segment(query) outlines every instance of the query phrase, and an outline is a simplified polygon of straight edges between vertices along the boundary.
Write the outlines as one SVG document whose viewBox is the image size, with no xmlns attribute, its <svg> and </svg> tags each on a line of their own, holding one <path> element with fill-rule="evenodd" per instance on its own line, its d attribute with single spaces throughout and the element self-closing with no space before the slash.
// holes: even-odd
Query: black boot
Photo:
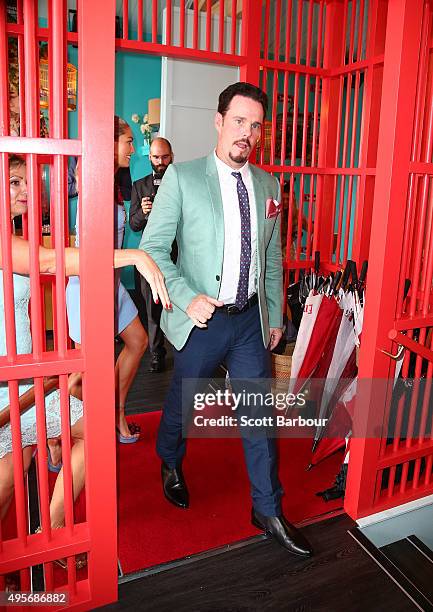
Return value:
<svg viewBox="0 0 433 612">
<path fill-rule="evenodd" d="M 163 490 L 165 497 L 174 505 L 181 508 L 189 508 L 189 495 L 180 465 L 179 467 L 171 468 L 163 461 L 161 467 L 161 471 Z"/>
</svg>

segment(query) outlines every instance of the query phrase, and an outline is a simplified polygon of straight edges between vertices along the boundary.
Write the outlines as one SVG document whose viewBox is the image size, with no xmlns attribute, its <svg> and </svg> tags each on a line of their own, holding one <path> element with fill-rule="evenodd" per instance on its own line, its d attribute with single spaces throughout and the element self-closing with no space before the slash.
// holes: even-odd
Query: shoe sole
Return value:
<svg viewBox="0 0 433 612">
<path fill-rule="evenodd" d="M 178 508 L 185 509 L 189 509 L 189 503 L 185 505 L 177 503 L 173 499 L 169 497 L 165 490 L 163 488 L 164 497 L 165 495 L 166 500 L 176 507 Z"/>
<path fill-rule="evenodd" d="M 255 527 L 264 532 L 264 534 L 269 536 L 273 538 L 278 542 L 271 532 L 269 531 L 256 520 L 257 519 L 251 518 L 251 522 Z M 291 554 L 295 555 L 302 558 L 311 558 L 313 555 L 313 553 L 299 553 L 293 550 L 290 550 L 286 548 L 280 544 L 285 550 Z"/>
</svg>

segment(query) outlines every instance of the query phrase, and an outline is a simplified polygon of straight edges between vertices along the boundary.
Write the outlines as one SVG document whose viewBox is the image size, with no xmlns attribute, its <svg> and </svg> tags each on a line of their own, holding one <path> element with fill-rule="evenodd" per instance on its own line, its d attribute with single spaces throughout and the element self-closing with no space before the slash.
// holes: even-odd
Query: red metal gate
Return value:
<svg viewBox="0 0 433 612">
<path fill-rule="evenodd" d="M 433 99 L 432 80 L 432 7 L 431 2 L 395 0 L 389 3 L 384 63 L 382 105 L 379 127 L 378 157 L 369 260 L 370 264 L 368 288 L 359 370 L 362 387 L 356 410 L 357 429 L 364 432 L 364 437 L 354 439 L 351 449 L 346 509 L 356 519 L 433 493 L 432 469 L 433 447 L 430 385 L 433 369 L 433 352 L 431 348 L 431 305 L 433 262 L 432 215 L 433 211 L 432 188 Z M 406 348 L 401 376 L 411 383 L 409 398 L 404 394 L 396 400 L 392 390 L 395 362 L 381 350 L 397 353 L 398 346 Z M 407 299 L 405 294 L 410 280 L 410 289 Z"/>
<path fill-rule="evenodd" d="M 48 28 L 38 23 L 38 1 L 18 0 L 16 15 L 6 14 L 6 1 L 0 6 L 0 131 L 1 238 L 4 280 L 7 356 L 0 358 L 0 380 L 9 381 L 15 484 L 16 519 L 12 537 L 2 532 L 0 539 L 0 591 L 4 590 L 6 575 L 19 570 L 21 591 L 31 590 L 30 567 L 43 564 L 46 591 L 66 591 L 71 609 L 89 609 L 117 599 L 116 514 L 113 343 L 113 220 L 106 212 L 107 202 L 112 201 L 113 186 L 114 42 L 115 2 L 92 3 L 79 1 L 79 34 L 67 34 L 66 1 L 58 0 L 48 2 Z M 24 222 L 24 234 L 29 238 L 31 302 L 30 309 L 33 349 L 31 354 L 17 355 L 14 314 L 8 156 L 11 152 L 27 156 L 28 202 L 28 223 Z M 68 349 L 65 303 L 65 246 L 67 242 L 67 155 L 79 156 L 82 160 L 81 197 L 83 226 L 80 255 L 80 272 L 84 289 L 81 302 L 83 351 Z M 61 399 L 65 510 L 65 528 L 51 529 L 50 518 L 43 380 L 46 376 L 58 376 Z M 34 378 L 37 412 L 38 448 L 38 483 L 41 533 L 33 534 L 28 525 L 19 421 L 18 380 Z M 72 372 L 83 372 L 83 382 L 86 456 L 85 520 L 79 523 L 73 508 L 68 387 L 68 375 Z M 54 290 L 54 349 L 46 351 L 41 277 L 39 269 L 39 245 L 42 239 L 40 178 L 39 167 L 42 162 L 50 166 L 51 240 L 56 252 Z M 79 43 L 79 139 L 67 139 L 66 40 Z M 42 40 L 48 42 L 49 108 L 49 137 L 42 138 L 40 121 L 39 44 Z M 19 136 L 10 137 L 9 87 L 13 79 L 13 69 L 19 92 Z M 75 554 L 88 552 L 88 570 L 77 575 L 74 562 Z M 67 571 L 57 575 L 52 561 L 68 558 Z M 104 53 L 95 53 L 95 48 L 103 49 Z"/>
<path fill-rule="evenodd" d="M 314 251 L 320 250 L 323 270 L 337 270 L 348 256 L 360 263 L 369 257 L 367 306 L 360 363 L 360 377 L 389 379 L 394 373 L 388 357 L 376 349 L 391 348 L 387 333 L 417 355 L 415 370 L 421 372 L 424 358 L 431 362 L 429 319 L 430 285 L 433 265 L 431 228 L 432 125 L 431 102 L 431 5 L 420 0 L 264 0 L 232 0 L 228 1 L 192 0 L 192 33 L 187 27 L 186 0 L 138 0 L 134 9 L 123 0 L 121 37 L 114 38 L 115 2 L 78 2 L 78 33 L 66 32 L 66 1 L 49 1 L 48 28 L 38 27 L 36 0 L 18 0 L 17 23 L 7 22 L 3 5 L 0 12 L 0 96 L 0 162 L 2 255 L 6 270 L 4 287 L 8 327 L 8 355 L 0 360 L 1 381 L 34 376 L 36 387 L 41 389 L 41 375 L 60 376 L 66 432 L 66 376 L 70 371 L 84 372 L 86 441 L 86 521 L 75 524 L 71 499 L 70 448 L 65 448 L 67 513 L 66 529 L 50 531 L 44 436 L 38 442 L 43 534 L 29 536 L 26 524 L 19 437 L 15 436 L 15 462 L 18 538 L 0 540 L 0 574 L 21 568 L 22 585 L 29 586 L 28 567 L 44 561 L 48 588 L 54 587 L 51 560 L 89 550 L 88 577 L 78 581 L 71 561 L 66 582 L 73 607 L 86 610 L 116 599 L 116 520 L 112 345 L 112 225 L 104 211 L 112 196 L 112 129 L 114 78 L 114 49 L 240 66 L 242 79 L 264 86 L 270 95 L 272 115 L 266 123 L 257 162 L 278 177 L 289 198 L 284 218 L 287 228 L 285 267 L 287 280 L 312 264 Z M 355 518 L 431 492 L 432 445 L 426 412 L 421 421 L 425 430 L 417 436 L 387 444 L 385 398 L 380 405 L 371 393 L 358 413 L 360 420 L 380 431 L 375 439 L 354 439 L 345 509 Z M 33 354 L 17 357 L 14 340 L 10 234 L 8 228 L 7 152 L 26 153 L 31 199 L 28 227 L 31 249 Z M 64 301 L 64 246 L 66 242 L 65 158 L 68 154 L 82 156 L 81 210 L 82 214 L 81 258 L 83 351 L 67 349 Z M 38 162 L 52 165 L 52 211 L 57 258 L 54 351 L 45 352 L 37 252 L 40 236 Z M 66 41 L 79 47 L 79 140 L 67 139 L 64 60 Z M 50 138 L 39 138 L 39 96 L 36 41 L 48 39 L 51 85 Z M 6 64 L 8 38 L 18 39 L 21 137 L 10 137 Z M 13 423 L 18 423 L 16 383 L 10 382 Z M 402 299 L 406 277 L 413 282 L 407 303 Z M 39 423 L 43 432 L 43 405 L 39 399 Z M 402 373 L 409 375 L 409 353 Z M 224 27 L 225 18 L 231 18 L 230 27 Z"/>
</svg>

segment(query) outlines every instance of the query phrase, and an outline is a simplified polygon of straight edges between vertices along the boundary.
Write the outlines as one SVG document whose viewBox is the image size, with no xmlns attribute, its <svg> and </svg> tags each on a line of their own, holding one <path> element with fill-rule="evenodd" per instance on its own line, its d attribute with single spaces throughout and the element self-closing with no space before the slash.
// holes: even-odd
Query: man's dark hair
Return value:
<svg viewBox="0 0 433 612">
<path fill-rule="evenodd" d="M 264 113 L 264 116 L 266 116 L 268 105 L 268 98 L 267 94 L 257 87 L 247 82 L 238 82 L 229 86 L 219 95 L 218 106 L 218 111 L 221 115 L 225 115 L 233 98 L 237 95 L 249 98 L 254 100 L 262 105 Z"/>
</svg>

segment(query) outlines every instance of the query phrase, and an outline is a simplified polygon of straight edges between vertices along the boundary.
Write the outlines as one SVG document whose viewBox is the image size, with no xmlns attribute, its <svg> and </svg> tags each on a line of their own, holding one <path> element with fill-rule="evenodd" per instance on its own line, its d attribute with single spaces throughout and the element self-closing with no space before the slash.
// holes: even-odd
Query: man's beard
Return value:
<svg viewBox="0 0 433 612">
<path fill-rule="evenodd" d="M 152 162 L 151 161 L 151 165 L 153 172 L 154 172 L 162 177 L 164 174 L 168 166 L 164 165 L 156 165 Z"/>
<path fill-rule="evenodd" d="M 236 163 L 241 163 L 246 162 L 246 161 L 248 158 L 250 153 L 250 149 L 244 151 L 246 152 L 242 154 L 240 154 L 236 156 L 231 153 L 229 153 L 229 155 L 230 159 Z"/>
<path fill-rule="evenodd" d="M 252 148 L 250 143 L 249 141 L 241 140 L 243 141 L 238 141 L 247 144 L 248 148 L 242 153 L 242 152 L 237 155 L 235 155 L 230 152 L 229 155 L 230 159 L 236 163 L 241 163 L 245 162 L 248 158 L 250 154 Z"/>
</svg>

